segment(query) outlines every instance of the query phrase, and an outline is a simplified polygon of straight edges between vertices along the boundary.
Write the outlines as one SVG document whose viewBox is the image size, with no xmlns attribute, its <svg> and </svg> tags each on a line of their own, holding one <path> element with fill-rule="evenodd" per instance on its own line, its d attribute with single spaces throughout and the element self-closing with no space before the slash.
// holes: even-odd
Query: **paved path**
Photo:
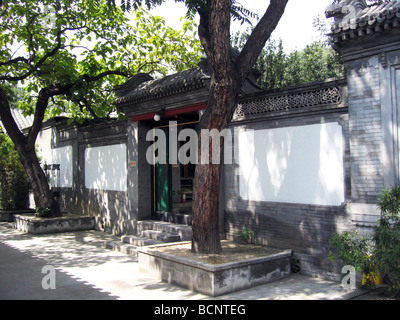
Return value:
<svg viewBox="0 0 400 320">
<path fill-rule="evenodd" d="M 42 235 L 34 235 L 23 233 L 12 228 L 11 223 L 0 223 L 0 299 L 37 300 L 49 299 L 54 300 L 97 300 L 101 299 L 138 300 L 212 300 L 215 299 L 177 286 L 160 282 L 139 271 L 136 258 L 103 248 L 102 243 L 106 240 L 115 240 L 120 238 L 97 231 L 89 231 Z M 339 283 L 294 274 L 285 279 L 239 292 L 218 297 L 215 300 L 256 300 L 260 299 L 277 300 L 308 300 L 347 299 L 360 292 L 346 292 Z M 51 284 L 51 272 L 42 268 L 49 265 L 55 268 L 55 289 L 43 289 L 42 282 L 45 286 Z"/>
</svg>

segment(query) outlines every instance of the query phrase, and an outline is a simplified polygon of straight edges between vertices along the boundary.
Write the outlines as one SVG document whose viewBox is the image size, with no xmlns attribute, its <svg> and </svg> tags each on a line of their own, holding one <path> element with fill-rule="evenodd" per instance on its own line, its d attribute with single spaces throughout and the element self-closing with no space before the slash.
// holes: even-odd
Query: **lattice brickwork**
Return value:
<svg viewBox="0 0 400 320">
<path fill-rule="evenodd" d="M 249 101 L 239 104 L 235 112 L 234 118 L 239 119 L 249 116 L 262 114 L 280 111 L 284 111 L 321 105 L 340 104 L 342 100 L 339 87 L 331 87 L 312 91 L 274 96 L 269 96 L 256 100 Z"/>
</svg>

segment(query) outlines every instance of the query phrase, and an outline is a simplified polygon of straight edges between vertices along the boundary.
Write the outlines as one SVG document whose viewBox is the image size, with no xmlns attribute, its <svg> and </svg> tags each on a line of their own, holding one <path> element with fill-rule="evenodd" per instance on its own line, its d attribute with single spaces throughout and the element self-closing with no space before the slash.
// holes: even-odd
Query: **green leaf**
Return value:
<svg viewBox="0 0 400 320">
<path fill-rule="evenodd" d="M 196 27 L 193 21 L 184 21 L 184 27 L 188 30 L 185 34 L 166 27 L 164 18 L 152 16 L 142 8 L 138 8 L 132 15 L 136 24 L 131 25 L 120 8 L 111 6 L 104 0 L 64 0 L 56 2 L 25 0 L 3 0 L 3 5 L 9 8 L 2 17 L 6 21 L 0 25 L 0 54 L 3 59 L 22 56 L 28 60 L 0 67 L 0 77 L 22 77 L 17 81 L 4 80 L 5 86 L 15 87 L 20 84 L 24 92 L 16 103 L 24 114 L 34 114 L 38 94 L 42 88 L 74 84 L 68 93 L 50 98 L 46 118 L 66 113 L 78 122 L 93 116 L 83 104 L 85 101 L 98 116 L 107 116 L 113 109 L 114 94 L 111 88 L 126 81 L 126 77 L 116 76 L 109 76 L 90 83 L 82 80 L 83 77 L 94 77 L 108 70 L 121 71 L 131 75 L 141 72 L 151 72 L 156 75 L 180 71 L 197 65 L 202 54 L 201 46 L 195 31 Z M 56 28 L 50 30 L 40 19 L 41 7 L 46 4 L 54 5 L 57 10 Z"/>
</svg>

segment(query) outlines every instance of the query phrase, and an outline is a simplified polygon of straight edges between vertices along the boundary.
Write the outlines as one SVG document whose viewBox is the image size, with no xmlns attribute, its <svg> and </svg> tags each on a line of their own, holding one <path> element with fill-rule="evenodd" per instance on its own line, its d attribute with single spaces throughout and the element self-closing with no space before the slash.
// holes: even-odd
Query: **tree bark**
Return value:
<svg viewBox="0 0 400 320">
<path fill-rule="evenodd" d="M 59 205 L 50 189 L 45 173 L 41 167 L 35 151 L 35 143 L 37 135 L 40 130 L 47 104 L 46 95 L 43 93 L 39 96 L 34 118 L 34 122 L 27 137 L 25 136 L 18 127 L 11 113 L 10 106 L 4 92 L 0 87 L 0 117 L 7 133 L 13 141 L 20 156 L 21 162 L 27 174 L 33 193 L 35 201 L 37 207 L 49 207 L 51 216 L 61 216 L 61 211 Z"/>
<path fill-rule="evenodd" d="M 209 10 L 199 11 L 200 16 L 199 35 L 202 45 L 206 53 L 211 70 L 210 90 L 206 110 L 200 122 L 199 129 L 216 129 L 220 131 L 228 127 L 233 115 L 240 90 L 268 39 L 282 16 L 288 0 L 271 0 L 268 9 L 255 28 L 245 46 L 237 59 L 233 59 L 231 55 L 230 38 L 230 12 L 232 4 L 231 0 L 210 0 L 206 2 Z M 212 164 L 212 147 L 210 143 L 209 150 L 209 164 L 197 163 L 195 175 L 193 193 L 192 248 L 193 252 L 212 254 L 221 253 L 221 247 L 219 231 L 219 197 L 221 173 L 221 164 Z M 199 147 L 198 159 L 201 160 L 201 151 Z M 201 133 L 198 140 L 201 147 Z M 224 145 L 221 143 L 221 152 Z"/>
<path fill-rule="evenodd" d="M 221 131 L 228 126 L 232 116 L 237 96 L 237 91 L 238 82 L 236 78 L 234 65 L 231 60 L 230 47 L 230 19 L 231 1 L 224 0 L 211 2 L 211 12 L 209 17 L 201 16 L 201 26 L 199 30 L 200 38 L 207 53 L 208 59 L 212 70 L 209 95 L 206 110 L 200 122 L 199 128 L 209 130 L 215 129 Z M 212 163 L 212 144 L 209 144 L 209 164 L 197 164 L 196 169 L 194 183 L 193 217 L 192 224 L 193 233 L 192 242 L 192 251 L 204 253 L 221 253 L 221 247 L 219 229 L 219 197 L 221 173 L 221 163 Z M 201 149 L 197 159 L 201 160 Z M 198 140 L 201 147 L 201 133 Z M 221 143 L 220 153 L 223 147 L 223 143 Z"/>
<path fill-rule="evenodd" d="M 219 202 L 220 182 L 222 170 L 222 162 L 223 157 L 219 157 L 221 162 L 217 163 L 212 163 L 213 153 L 213 147 L 211 142 L 208 147 L 208 164 L 197 163 L 194 181 L 193 200 L 193 212 L 192 227 L 193 231 L 192 242 L 192 251 L 201 253 L 216 254 L 221 252 L 219 220 Z M 208 130 L 217 129 L 220 133 L 227 125 L 227 119 L 231 119 L 234 110 L 237 93 L 234 86 L 230 85 L 223 87 L 218 87 L 217 83 L 212 83 L 207 108 L 210 111 L 203 116 L 199 126 L 203 130 Z M 224 141 L 221 140 L 219 153 L 221 154 L 224 147 Z M 201 148 L 199 148 L 198 159 L 202 159 L 201 152 Z M 201 146 L 201 133 L 199 136 L 199 146 Z"/>
<path fill-rule="evenodd" d="M 46 207 L 50 209 L 50 216 L 54 217 L 61 216 L 61 212 L 60 207 L 51 190 L 50 189 L 48 181 L 46 175 L 41 167 L 34 148 L 26 145 L 24 146 L 17 146 L 17 150 L 19 151 L 21 162 L 23 165 L 29 179 L 33 193 L 35 202 L 37 207 Z"/>
</svg>

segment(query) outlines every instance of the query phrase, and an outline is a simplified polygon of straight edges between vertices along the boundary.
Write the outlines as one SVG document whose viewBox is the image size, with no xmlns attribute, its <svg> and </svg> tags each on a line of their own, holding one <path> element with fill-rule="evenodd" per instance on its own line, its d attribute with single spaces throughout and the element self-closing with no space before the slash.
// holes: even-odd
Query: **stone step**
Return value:
<svg viewBox="0 0 400 320">
<path fill-rule="evenodd" d="M 166 243 L 173 242 L 177 242 L 181 241 L 181 238 L 179 234 L 165 233 L 167 232 L 152 230 L 145 230 L 141 232 L 142 237 L 144 237 L 158 241 L 161 241 Z"/>
<path fill-rule="evenodd" d="M 145 246 L 160 244 L 160 242 L 152 239 L 142 237 L 131 235 L 125 235 L 121 236 L 121 242 L 124 243 L 130 244 L 138 247 Z"/>
<path fill-rule="evenodd" d="M 180 240 L 185 241 L 190 241 L 192 236 L 192 230 L 191 226 L 179 224 L 175 224 L 166 222 L 150 220 L 143 221 L 137 221 L 137 233 L 142 236 L 142 232 L 148 230 L 160 231 L 164 233 L 174 234 L 178 234 L 180 236 Z"/>
<path fill-rule="evenodd" d="M 157 213 L 154 214 L 154 219 L 158 220 L 159 221 L 172 223 L 186 225 L 191 226 L 192 224 L 192 214 L 184 212 L 184 211 L 178 208 L 179 211 L 175 212 L 171 212 Z"/>
<path fill-rule="evenodd" d="M 166 222 L 151 220 L 137 221 L 137 235 L 125 235 L 121 236 L 121 241 L 107 241 L 102 245 L 106 248 L 133 256 L 137 256 L 137 248 L 145 246 L 167 243 L 185 241 L 191 241 L 192 231 L 191 226 Z"/>
<path fill-rule="evenodd" d="M 119 252 L 129 255 L 133 256 L 137 256 L 137 246 L 125 243 L 123 243 L 119 241 L 106 241 L 102 244 L 104 248 L 113 250 Z"/>
<path fill-rule="evenodd" d="M 113 240 L 104 242 L 103 245 L 104 248 L 109 249 L 126 254 L 133 256 L 137 256 L 137 249 L 141 247 L 146 246 L 155 245 L 164 243 L 163 241 L 159 241 L 152 239 L 141 237 L 130 235 L 121 235 L 121 241 L 117 241 Z"/>
</svg>

